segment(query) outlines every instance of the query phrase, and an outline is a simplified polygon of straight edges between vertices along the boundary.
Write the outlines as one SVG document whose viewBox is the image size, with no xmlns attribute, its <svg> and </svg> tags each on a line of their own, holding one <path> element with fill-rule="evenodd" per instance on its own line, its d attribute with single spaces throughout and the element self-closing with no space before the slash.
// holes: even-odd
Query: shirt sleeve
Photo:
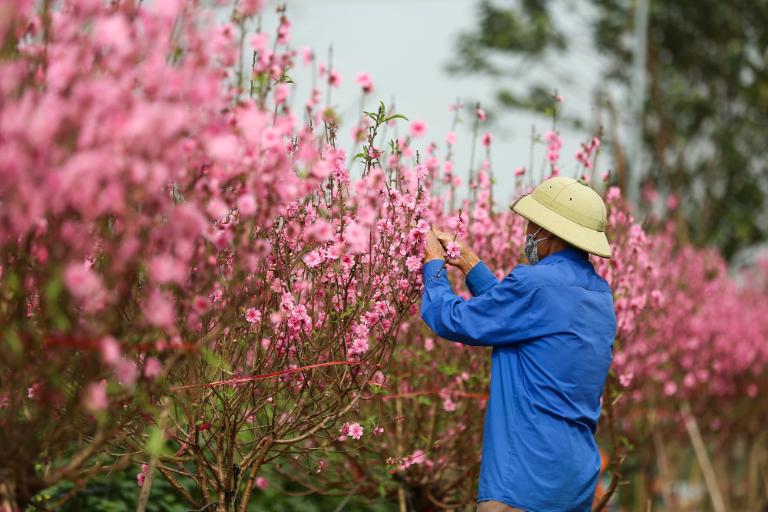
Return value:
<svg viewBox="0 0 768 512">
<path fill-rule="evenodd" d="M 476 297 L 485 293 L 491 288 L 499 283 L 495 276 L 483 261 L 479 261 L 470 269 L 465 278 L 465 282 L 472 295 Z"/>
<path fill-rule="evenodd" d="M 422 318 L 437 335 L 449 340 L 476 346 L 499 346 L 527 341 L 564 329 L 562 318 L 549 318 L 547 305 L 546 290 L 528 285 L 525 274 L 519 266 L 502 281 L 490 287 L 481 295 L 465 300 L 455 294 L 451 288 L 442 260 L 431 260 L 423 266 L 424 289 L 421 307 Z"/>
</svg>

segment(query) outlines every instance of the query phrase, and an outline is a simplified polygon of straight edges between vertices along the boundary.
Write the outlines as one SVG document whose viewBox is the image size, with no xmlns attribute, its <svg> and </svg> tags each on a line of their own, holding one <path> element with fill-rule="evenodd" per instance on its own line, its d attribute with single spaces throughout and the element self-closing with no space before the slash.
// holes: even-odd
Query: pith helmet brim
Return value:
<svg viewBox="0 0 768 512">
<path fill-rule="evenodd" d="M 524 195 L 511 205 L 512 210 L 528 220 L 542 227 L 556 236 L 576 247 L 603 258 L 610 258 L 612 253 L 610 245 L 604 232 L 589 228 L 575 222 L 554 211 L 537 200 L 531 195 Z"/>
</svg>

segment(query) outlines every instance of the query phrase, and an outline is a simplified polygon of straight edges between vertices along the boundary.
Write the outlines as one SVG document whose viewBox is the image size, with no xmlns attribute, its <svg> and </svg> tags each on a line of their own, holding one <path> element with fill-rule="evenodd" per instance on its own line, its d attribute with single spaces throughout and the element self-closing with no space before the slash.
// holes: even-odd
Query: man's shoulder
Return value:
<svg viewBox="0 0 768 512">
<path fill-rule="evenodd" d="M 546 286 L 564 285 L 562 270 L 553 265 L 543 265 L 539 264 L 535 265 L 524 264 L 520 264 L 511 271 L 510 277 L 523 289 L 530 290 L 541 287 Z"/>
<path fill-rule="evenodd" d="M 513 279 L 519 286 L 527 291 L 545 287 L 580 287 L 591 291 L 606 292 L 610 293 L 611 289 L 607 282 L 595 272 L 591 264 L 574 266 L 564 261 L 556 263 L 531 265 L 521 264 L 514 268 L 509 277 Z"/>
</svg>

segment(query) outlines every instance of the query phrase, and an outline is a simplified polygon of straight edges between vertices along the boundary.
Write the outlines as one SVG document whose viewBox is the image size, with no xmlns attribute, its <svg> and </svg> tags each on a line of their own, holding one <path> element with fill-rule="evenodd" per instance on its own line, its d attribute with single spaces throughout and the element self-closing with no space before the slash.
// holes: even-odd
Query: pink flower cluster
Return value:
<svg viewBox="0 0 768 512">
<path fill-rule="evenodd" d="M 751 269 L 740 286 L 728 272 L 722 257 L 710 250 L 693 248 L 675 241 L 673 225 L 662 225 L 652 232 L 646 231 L 629 213 L 618 188 L 608 188 L 604 194 L 609 210 L 609 234 L 615 254 L 611 260 L 592 258 L 595 267 L 613 286 L 618 327 L 613 368 L 623 393 L 617 404 L 619 435 L 630 437 L 635 444 L 649 442 L 645 437 L 651 420 L 669 436 L 684 435 L 679 407 L 682 402 L 689 402 L 706 435 L 728 435 L 749 429 L 766 409 L 754 406 L 756 398 L 767 393 L 768 347 L 768 264 Z M 367 402 L 361 413 L 387 420 L 383 443 L 366 446 L 364 453 L 388 462 L 410 485 L 437 488 L 450 482 L 451 471 L 465 471 L 468 464 L 478 466 L 488 382 L 487 351 L 437 339 L 417 318 L 400 324 L 401 341 L 388 374 L 387 393 L 380 402 Z M 482 167 L 477 176 L 477 205 L 471 209 L 469 199 L 453 209 L 445 207 L 451 196 L 432 190 L 430 220 L 436 227 L 446 226 L 460 235 L 502 279 L 521 260 L 524 222 L 507 210 L 492 211 L 490 200 L 489 167 Z M 554 131 L 547 136 L 553 165 L 557 163 L 562 142 Z M 469 297 L 460 273 L 449 267 L 448 271 L 460 296 Z M 593 162 L 600 145 L 597 137 L 583 147 L 583 156 Z M 426 468 L 426 452 L 433 459 L 438 470 Z M 469 484 L 462 495 L 471 501 L 475 490 Z M 425 440 L 424 425 L 430 425 L 430 438 Z M 436 175 L 436 181 L 449 184 Z M 388 485 L 386 479 L 375 483 Z"/>
<path fill-rule="evenodd" d="M 340 433 L 339 440 L 342 441 L 348 436 L 355 440 L 358 440 L 362 438 L 364 432 L 364 428 L 358 423 L 352 423 L 346 422 L 340 429 Z"/>
<path fill-rule="evenodd" d="M 551 176 L 557 176 L 561 173 L 557 166 L 560 156 L 560 151 L 562 148 L 562 139 L 558 132 L 554 131 L 548 131 L 544 136 L 547 147 L 547 153 L 546 157 L 550 165 L 551 172 Z"/>
<path fill-rule="evenodd" d="M 361 73 L 356 76 L 356 81 L 361 87 L 364 94 L 369 94 L 373 92 L 374 86 L 372 79 L 368 73 Z"/>
<path fill-rule="evenodd" d="M 142 488 L 145 482 L 148 471 L 148 465 L 146 464 L 141 464 L 141 468 L 140 472 L 136 474 L 137 486 Z"/>
<path fill-rule="evenodd" d="M 0 61 L 2 108 L 0 115 L 0 277 L 7 292 L 0 297 L 1 310 L 15 312 L 4 327 L 25 337 L 7 342 L 24 357 L 4 357 L 0 393 L 5 439 L 24 439 L 30 431 L 49 432 L 50 423 L 30 428 L 27 417 L 49 423 L 74 416 L 73 425 L 143 414 L 125 405 L 132 393 L 145 393 L 155 404 L 162 384 L 210 386 L 211 374 L 249 378 L 247 403 L 269 404 L 246 415 L 249 429 L 266 422 L 285 432 L 306 428 L 307 419 L 290 408 L 300 402 L 340 411 L 338 396 L 363 396 L 356 413 L 374 426 L 375 441 L 363 448 L 382 460 L 390 458 L 413 487 L 446 479 L 478 461 L 489 364 L 484 351 L 438 340 L 419 322 L 417 306 L 424 241 L 431 225 L 446 226 L 468 242 L 501 279 L 521 260 L 524 223 L 507 209 L 494 209 L 490 158 L 470 178 L 471 197 L 456 204 L 460 178 L 453 174 L 454 131 L 447 135 L 447 156 L 441 160 L 433 142 L 417 164 L 412 140 L 427 137 L 427 122 L 414 120 L 408 127 L 410 136 L 393 142 L 396 152 L 371 135 L 363 177 L 352 180 L 346 152 L 334 146 L 335 112 L 318 107 L 320 94 L 315 89 L 299 114 L 291 110 L 289 72 L 298 54 L 289 48 L 291 22 L 282 14 L 275 34 L 259 33 L 250 38 L 253 68 L 233 79 L 240 61 L 237 26 L 197 23 L 196 12 L 170 1 L 137 8 L 130 3 L 111 6 L 86 1 L 42 15 L 31 2 L 12 0 L 2 13 L 0 36 L 18 42 L 12 56 Z M 606 190 L 615 258 L 593 262 L 614 289 L 618 330 L 614 367 L 626 398 L 619 402 L 621 427 L 637 436 L 646 431 L 649 409 L 671 433 L 679 430 L 679 402 L 688 401 L 708 432 L 735 431 L 764 412 L 755 399 L 766 394 L 768 363 L 768 268 L 752 269 L 746 285 L 736 284 L 720 254 L 676 243 L 671 226 L 649 233 L 628 213 L 617 189 Z M 174 351 L 189 350 L 204 371 L 191 375 L 200 382 L 173 381 Z M 557 131 L 544 135 L 551 174 L 557 176 L 562 141 Z M 331 65 L 318 64 L 318 74 L 329 87 L 340 87 L 343 78 Z M 590 169 L 601 143 L 595 138 L 578 153 L 577 162 Z M 337 439 L 362 439 L 364 426 L 346 422 Z M 196 430 L 214 436 L 221 430 L 207 412 Z M 251 0 L 237 6 L 241 15 L 254 16 L 262 2 Z M 196 395 L 168 394 L 181 407 L 195 407 Z M 312 371 L 307 366 L 341 362 L 344 371 Z M 364 95 L 374 90 L 370 75 L 356 77 Z M 475 124 L 487 119 L 479 105 L 474 111 Z M 316 65 L 312 51 L 303 53 L 305 65 Z M 459 257 L 458 244 L 451 243 L 448 256 Z M 493 141 L 489 132 L 480 139 L 488 149 Z M 379 126 L 363 125 L 362 138 Z M 136 484 L 143 485 L 147 471 L 143 467 Z M 254 485 L 264 489 L 268 482 L 259 476 Z M 68 406 L 80 402 L 82 416 Z M 227 389 L 246 389 L 240 380 Z M 123 388 L 119 401 L 108 394 Z M 325 474 L 327 453 L 318 465 Z"/>
<path fill-rule="evenodd" d="M 589 143 L 581 143 L 581 149 L 575 153 L 576 161 L 587 169 L 593 169 L 593 163 L 592 156 L 596 154 L 600 146 L 600 139 L 597 137 L 593 137 Z"/>
<path fill-rule="evenodd" d="M 729 272 L 722 257 L 713 250 L 678 244 L 672 223 L 662 224 L 655 233 L 646 233 L 628 213 L 617 189 L 613 189 L 606 195 L 611 208 L 610 224 L 614 240 L 615 254 L 613 260 L 598 262 L 600 270 L 613 287 L 618 324 L 617 349 L 613 365 L 627 398 L 618 404 L 626 413 L 622 419 L 627 431 L 634 432 L 648 422 L 648 417 L 637 413 L 653 409 L 660 424 L 670 429 L 669 435 L 686 435 L 681 428 L 680 403 L 688 402 L 695 414 L 703 419 L 702 428 L 728 436 L 747 424 L 750 414 L 761 414 L 743 403 L 767 391 L 764 376 L 768 370 L 768 320 L 762 312 L 768 309 L 768 289 L 765 285 L 765 269 L 758 266 L 746 270 L 750 276 L 739 285 Z"/>
<path fill-rule="evenodd" d="M 460 256 L 460 249 L 457 243 L 452 241 L 447 244 L 445 249 L 446 255 L 450 260 L 457 260 Z"/>
<path fill-rule="evenodd" d="M 169 1 L 150 4 L 85 2 L 58 5 L 45 15 L 34 2 L 13 0 L 1 10 L 0 35 L 17 47 L 0 61 L 2 108 L 0 115 L 0 279 L 19 290 L 0 298 L 1 309 L 18 312 L 4 328 L 23 334 L 23 356 L 3 365 L 0 392 L 2 411 L 37 410 L 28 416 L 53 423 L 62 411 L 80 428 L 96 414 L 108 421 L 123 421 L 123 414 L 144 415 L 141 404 L 156 404 L 167 385 L 205 385 L 225 366 L 235 378 L 272 374 L 279 376 L 250 391 L 266 404 L 290 404 L 303 393 L 317 393 L 317 400 L 334 400 L 326 386 L 345 393 L 370 379 L 392 351 L 399 327 L 419 294 L 420 266 L 429 211 L 426 173 L 433 170 L 429 162 L 392 187 L 392 178 L 402 169 L 414 169 L 415 162 L 375 149 L 377 158 L 361 179 L 351 180 L 346 153 L 333 145 L 328 109 L 319 108 L 315 90 L 303 113 L 291 110 L 289 72 L 297 56 L 288 46 L 292 25 L 282 14 L 275 35 L 263 31 L 250 37 L 247 60 L 240 54 L 238 25 L 205 21 L 199 8 Z M 204 356 L 198 372 L 172 372 L 177 350 Z M 23 415 L 13 413 L 3 436 L 9 440 L 28 435 L 30 427 Z M 355 370 L 338 374 L 298 370 L 314 363 L 348 362 Z M 236 16 L 252 16 L 261 8 L 261 1 L 239 2 Z M 326 66 L 318 73 L 333 88 L 342 84 L 339 72 Z M 284 415 L 285 430 L 304 423 L 300 416 Z M 357 77 L 364 94 L 374 89 L 369 75 Z M 181 406 L 194 406 L 186 394 L 170 393 Z M 426 123 L 411 125 L 413 136 L 424 136 Z M 245 73 L 236 73 L 240 61 L 253 63 Z M 353 424 L 349 436 L 362 437 L 362 427 Z M 144 398 L 127 408 L 133 393 Z M 278 394 L 268 386 L 286 382 Z M 32 431 L 47 432 L 49 427 L 37 424 Z M 80 402 L 82 417 L 69 407 Z M 124 390 L 113 400 L 113 388 Z"/>
</svg>

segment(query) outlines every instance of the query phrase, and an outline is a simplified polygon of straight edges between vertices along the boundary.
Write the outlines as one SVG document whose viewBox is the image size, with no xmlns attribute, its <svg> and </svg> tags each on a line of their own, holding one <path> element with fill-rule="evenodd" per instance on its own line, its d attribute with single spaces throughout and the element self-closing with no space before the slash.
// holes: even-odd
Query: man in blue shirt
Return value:
<svg viewBox="0 0 768 512">
<path fill-rule="evenodd" d="M 460 259 L 448 262 L 463 269 L 472 298 L 465 301 L 454 293 L 443 268 L 445 256 L 441 243 L 433 233 L 428 234 L 423 275 L 422 319 L 442 338 L 470 345 L 492 347 L 490 396 L 486 413 L 478 498 L 478 512 L 498 512 L 516 510 L 535 512 L 590 511 L 599 474 L 600 458 L 594 435 L 600 414 L 601 396 L 611 361 L 616 325 L 611 288 L 594 270 L 587 253 L 610 258 L 611 252 L 605 233 L 606 209 L 601 197 L 587 185 L 573 179 L 560 177 L 549 179 L 511 205 L 513 210 L 528 220 L 525 252 L 530 265 L 518 265 L 501 283 L 468 247 L 462 246 Z"/>
</svg>

